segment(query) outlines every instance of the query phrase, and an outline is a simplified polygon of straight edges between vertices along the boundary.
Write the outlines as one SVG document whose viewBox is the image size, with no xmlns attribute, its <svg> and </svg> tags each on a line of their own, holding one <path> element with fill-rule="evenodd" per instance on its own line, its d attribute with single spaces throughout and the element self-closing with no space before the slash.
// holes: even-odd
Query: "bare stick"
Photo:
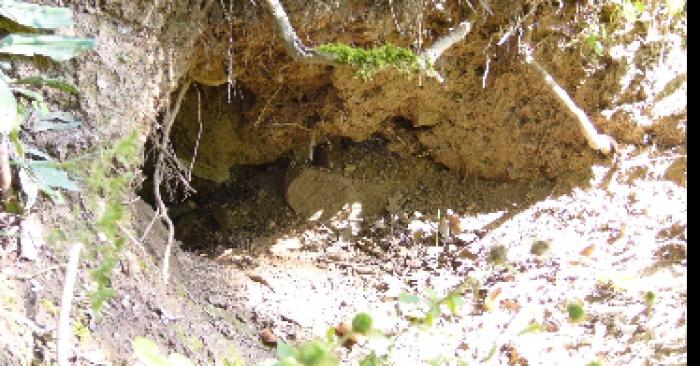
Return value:
<svg viewBox="0 0 700 366">
<path fill-rule="evenodd" d="M 79 262 L 80 252 L 82 248 L 82 244 L 78 242 L 71 247 L 69 253 L 69 259 L 66 270 L 66 274 L 63 289 L 58 328 L 57 351 L 57 360 L 59 366 L 69 366 L 68 358 L 70 348 L 69 341 L 72 334 L 70 324 L 70 312 L 72 305 L 73 294 L 76 281 Z"/>
<path fill-rule="evenodd" d="M 279 0 L 264 0 L 265 6 L 274 20 L 288 54 L 296 60 L 312 63 L 330 64 L 335 65 L 339 64 L 335 55 L 317 51 L 316 49 L 308 47 L 301 41 L 290 22 L 286 12 Z M 441 83 L 445 81 L 440 75 L 429 67 L 448 49 L 458 42 L 464 39 L 471 29 L 471 21 L 464 21 L 459 24 L 447 34 L 440 38 L 430 47 L 420 54 L 421 66 L 428 76 L 435 78 Z"/>
<path fill-rule="evenodd" d="M 582 132 L 590 147 L 605 154 L 609 154 L 615 150 L 616 142 L 610 136 L 598 133 L 596 129 L 583 110 L 578 107 L 562 87 L 561 88 L 547 71 L 535 61 L 530 52 L 526 50 L 525 55 L 525 62 L 533 68 L 542 78 L 545 83 L 549 86 L 556 97 L 576 119 Z"/>
</svg>

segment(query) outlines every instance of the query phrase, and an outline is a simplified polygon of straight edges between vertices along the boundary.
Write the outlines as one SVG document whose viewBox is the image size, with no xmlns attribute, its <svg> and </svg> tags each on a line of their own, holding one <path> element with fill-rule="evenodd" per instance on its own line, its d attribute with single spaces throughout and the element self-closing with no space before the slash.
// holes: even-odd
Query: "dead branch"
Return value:
<svg viewBox="0 0 700 366">
<path fill-rule="evenodd" d="M 578 107 L 565 90 L 559 86 L 549 73 L 535 60 L 530 51 L 525 51 L 525 62 L 535 70 L 538 75 L 541 76 L 545 84 L 549 86 L 551 90 L 557 98 L 576 119 L 582 132 L 590 147 L 605 154 L 609 154 L 615 150 L 616 142 L 608 135 L 598 133 L 595 127 L 582 109 Z"/>
<path fill-rule="evenodd" d="M 328 64 L 335 65 L 339 64 L 335 55 L 317 51 L 315 48 L 305 46 L 296 33 L 280 0 L 264 0 L 264 4 L 270 14 L 273 18 L 276 26 L 281 36 L 285 48 L 288 54 L 296 60 L 312 63 Z M 435 63 L 442 54 L 456 43 L 464 39 L 471 29 L 471 21 L 463 21 L 448 33 L 433 43 L 434 44 L 419 55 L 421 61 L 421 67 L 428 76 L 435 78 L 441 83 L 445 80 L 435 71 L 430 66 Z"/>
<path fill-rule="evenodd" d="M 78 242 L 72 245 L 69 252 L 69 260 L 67 265 L 65 279 L 62 296 L 58 327 L 57 348 L 57 360 L 59 366 L 69 366 L 68 358 L 70 346 L 69 342 L 72 331 L 70 325 L 70 313 L 72 305 L 73 294 L 77 276 L 79 262 L 80 252 L 82 248 L 82 244 Z"/>
</svg>

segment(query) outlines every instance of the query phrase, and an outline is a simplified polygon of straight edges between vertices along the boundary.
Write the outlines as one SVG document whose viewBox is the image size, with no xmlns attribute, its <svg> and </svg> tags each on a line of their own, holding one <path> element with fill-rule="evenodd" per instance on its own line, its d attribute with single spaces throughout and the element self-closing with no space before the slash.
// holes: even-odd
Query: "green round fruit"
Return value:
<svg viewBox="0 0 700 366">
<path fill-rule="evenodd" d="M 366 313 L 358 313 L 354 318 L 352 322 L 352 327 L 353 331 L 360 334 L 367 334 L 372 327 L 372 319 L 370 315 Z"/>
</svg>

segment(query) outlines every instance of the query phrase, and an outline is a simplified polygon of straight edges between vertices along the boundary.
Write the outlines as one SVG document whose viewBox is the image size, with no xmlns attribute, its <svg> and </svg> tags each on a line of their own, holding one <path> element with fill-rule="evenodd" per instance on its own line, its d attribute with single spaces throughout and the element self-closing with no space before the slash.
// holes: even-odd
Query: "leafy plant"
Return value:
<svg viewBox="0 0 700 366">
<path fill-rule="evenodd" d="M 44 192 L 56 202 L 63 202 L 62 197 L 57 189 L 78 190 L 77 185 L 61 170 L 44 156 L 44 161 L 26 160 L 18 136 L 18 131 L 21 120 L 26 120 L 35 110 L 44 110 L 39 120 L 45 123 L 58 116 L 45 116 L 48 112 L 39 93 L 15 85 L 45 85 L 63 90 L 73 94 L 77 94 L 77 88 L 59 79 L 45 79 L 37 76 L 16 81 L 11 79 L 0 71 L 0 152 L 5 152 L 1 155 L 0 163 L 3 173 L 0 178 L 6 199 L 11 185 L 11 177 L 9 173 L 8 135 L 13 135 L 19 158 L 18 165 L 20 169 L 20 182 L 27 196 L 26 208 L 30 208 L 36 200 L 39 191 Z M 56 61 L 66 61 L 96 46 L 95 38 L 88 38 L 36 33 L 35 29 L 51 30 L 72 25 L 72 11 L 66 8 L 54 7 L 9 0 L 5 0 L 0 5 L 0 15 L 14 22 L 14 26 L 5 26 L 10 29 L 28 27 L 31 33 L 15 33 L 7 35 L 0 40 L 0 53 L 23 56 L 39 55 L 48 57 Z M 14 93 L 33 99 L 31 103 L 32 108 L 25 108 L 17 102 Z M 43 130 L 50 129 L 58 125 L 46 124 Z M 18 113 L 18 109 L 24 109 L 26 113 Z"/>
</svg>

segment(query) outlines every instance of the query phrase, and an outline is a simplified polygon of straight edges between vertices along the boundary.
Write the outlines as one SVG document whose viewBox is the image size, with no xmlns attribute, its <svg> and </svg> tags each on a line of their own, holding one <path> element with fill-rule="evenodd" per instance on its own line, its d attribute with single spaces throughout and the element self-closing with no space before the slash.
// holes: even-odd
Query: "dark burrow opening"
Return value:
<svg viewBox="0 0 700 366">
<path fill-rule="evenodd" d="M 498 182 L 460 175 L 435 162 L 420 144 L 416 135 L 426 127 L 416 127 L 406 116 L 395 116 L 382 122 L 378 131 L 367 140 L 358 142 L 340 136 L 313 136 L 313 143 L 294 140 L 298 136 L 290 133 L 287 150 L 274 156 L 268 146 L 260 146 L 263 156 L 257 153 L 255 140 L 263 141 L 270 136 L 256 137 L 256 130 L 265 135 L 266 129 L 244 119 L 244 113 L 256 99 L 244 89 L 230 102 L 221 102 L 225 87 L 211 88 L 205 87 L 189 91 L 173 127 L 172 139 L 174 154 L 178 156 L 182 170 L 178 175 L 171 172 L 160 188 L 183 249 L 216 255 L 228 249 L 247 251 L 265 246 L 277 237 L 298 233 L 311 225 L 325 225 L 334 215 L 355 202 L 361 203 L 362 221 L 359 235 L 368 235 L 375 221 L 409 221 L 418 212 L 425 217 L 433 217 L 449 211 L 462 215 L 471 215 L 512 209 L 550 193 L 553 186 L 548 182 Z M 150 153 L 143 169 L 146 178 L 140 194 L 148 204 L 154 205 L 152 179 L 155 154 Z M 219 161 L 229 165 L 225 179 L 214 179 L 205 164 L 213 165 Z M 192 151 L 195 146 L 199 149 L 200 169 L 188 160 L 187 151 Z M 189 192 L 177 181 L 189 176 L 189 166 L 194 166 L 189 184 L 193 190 Z M 221 130 L 221 119 L 228 120 L 237 130 Z M 228 149 L 227 143 L 239 143 L 239 148 Z M 225 132 L 234 134 L 231 141 L 226 140 Z M 256 161 L 261 163 L 230 163 L 234 161 Z M 198 146 L 193 140 L 194 135 L 199 138 Z"/>
</svg>

